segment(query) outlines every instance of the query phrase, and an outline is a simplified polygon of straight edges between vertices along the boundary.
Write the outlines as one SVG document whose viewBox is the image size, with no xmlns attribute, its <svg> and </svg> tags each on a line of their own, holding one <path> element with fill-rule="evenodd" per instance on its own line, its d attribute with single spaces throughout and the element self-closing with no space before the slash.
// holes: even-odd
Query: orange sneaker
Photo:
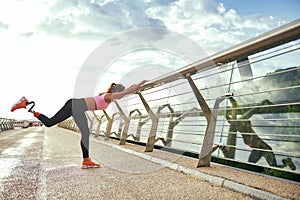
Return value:
<svg viewBox="0 0 300 200">
<path fill-rule="evenodd" d="M 12 106 L 11 111 L 12 112 L 13 112 L 18 109 L 22 108 L 26 108 L 28 101 L 25 97 L 22 97 L 19 101 Z"/>
<path fill-rule="evenodd" d="M 99 168 L 100 166 L 100 164 L 97 164 L 92 161 L 91 158 L 87 158 L 89 159 L 87 161 L 83 161 L 82 164 L 82 169 L 95 168 Z"/>
</svg>

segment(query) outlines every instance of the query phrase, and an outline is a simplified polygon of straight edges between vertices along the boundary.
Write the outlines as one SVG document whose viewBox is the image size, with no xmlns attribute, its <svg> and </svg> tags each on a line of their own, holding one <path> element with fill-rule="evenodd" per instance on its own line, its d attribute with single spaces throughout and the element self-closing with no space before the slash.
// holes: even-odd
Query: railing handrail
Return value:
<svg viewBox="0 0 300 200">
<path fill-rule="evenodd" d="M 278 46 L 282 44 L 287 43 L 300 38 L 300 19 L 299 19 L 278 28 L 246 41 L 234 46 L 202 59 L 194 63 L 189 64 L 182 68 L 171 73 L 164 75 L 152 80 L 141 87 L 140 91 L 146 90 L 154 87 L 163 83 L 167 83 L 186 76 L 187 75 L 192 75 L 196 73 L 200 70 L 207 70 L 216 67 L 218 63 L 225 64 L 237 60 L 241 60 L 247 58 L 247 56 Z M 212 65 L 213 62 L 216 65 Z"/>
</svg>

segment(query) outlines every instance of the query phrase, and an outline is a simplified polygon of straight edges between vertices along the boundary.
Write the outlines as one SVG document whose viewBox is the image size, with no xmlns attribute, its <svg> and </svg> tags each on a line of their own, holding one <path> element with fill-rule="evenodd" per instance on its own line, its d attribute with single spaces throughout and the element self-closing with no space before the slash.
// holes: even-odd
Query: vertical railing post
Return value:
<svg viewBox="0 0 300 200">
<path fill-rule="evenodd" d="M 6 121 L 7 120 L 3 119 L 2 124 L 2 130 L 4 131 L 8 130 L 6 128 Z"/>
<path fill-rule="evenodd" d="M 4 119 L 3 126 L 3 130 L 7 131 L 7 121 L 8 120 Z"/>
<path fill-rule="evenodd" d="M 125 145 L 128 131 L 129 127 L 129 124 L 130 120 L 125 114 L 123 110 L 120 106 L 117 101 L 114 101 L 119 111 L 120 115 L 124 121 L 125 123 L 125 125 L 122 132 L 120 139 L 119 145 Z"/>
<path fill-rule="evenodd" d="M 4 131 L 3 125 L 4 119 L 0 119 L 0 131 Z"/>
<path fill-rule="evenodd" d="M 86 115 L 90 123 L 90 128 L 89 126 L 90 132 L 91 133 L 93 129 L 95 116 L 92 118 L 87 114 Z"/>
<path fill-rule="evenodd" d="M 140 141 L 142 126 L 145 125 L 150 119 L 150 117 L 147 117 L 143 122 L 142 119 L 142 115 L 139 120 L 136 134 L 136 141 Z"/>
<path fill-rule="evenodd" d="M 140 140 L 141 128 L 140 126 L 139 128 L 140 121 L 141 123 L 141 119 L 142 113 L 137 109 L 133 109 L 135 110 L 130 111 L 129 116 L 130 121 L 134 112 L 137 112 L 138 114 L 139 119 L 137 132 L 135 137 L 134 138 L 135 141 L 139 141 Z M 140 127 L 140 131 L 138 133 L 138 131 Z"/>
<path fill-rule="evenodd" d="M 173 134 L 175 126 L 177 126 L 184 118 L 189 116 L 190 114 L 190 112 L 197 111 L 199 114 L 200 117 L 200 110 L 194 107 L 195 108 L 193 108 L 186 112 L 181 115 L 174 120 L 173 119 L 172 115 L 175 113 L 173 112 L 170 113 L 171 117 L 170 118 L 170 122 L 168 128 L 168 130 L 167 139 L 165 143 L 166 143 L 166 146 L 170 147 L 172 146 L 172 142 Z"/>
<path fill-rule="evenodd" d="M 97 126 L 95 133 L 95 137 L 98 137 L 100 132 L 100 128 L 104 117 L 105 117 L 107 116 L 103 115 L 100 117 L 93 111 L 91 112 L 95 115 L 94 116 L 96 119 L 98 123 Z"/>
<path fill-rule="evenodd" d="M 166 107 L 169 108 L 170 112 L 170 117 L 167 131 L 167 135 L 166 140 L 162 140 L 163 144 L 166 146 L 171 147 L 172 143 L 173 133 L 174 127 L 179 123 L 175 122 L 174 122 L 173 118 L 174 110 L 171 106 L 170 104 L 165 104 L 161 106 L 160 106 L 157 113 L 159 115 L 161 111 L 162 110 Z"/>
<path fill-rule="evenodd" d="M 120 118 L 120 121 L 117 132 L 116 133 L 117 137 L 121 138 L 122 130 L 123 125 L 124 127 L 124 123 L 122 118 Z"/>
<path fill-rule="evenodd" d="M 9 120 L 10 128 L 11 129 L 15 128 L 13 126 L 13 120 Z"/>
<path fill-rule="evenodd" d="M 158 120 L 156 116 L 153 112 L 148 104 L 141 93 L 140 92 L 136 93 L 138 94 L 146 110 L 147 111 L 152 122 L 151 129 L 148 138 L 145 150 L 145 152 L 152 152 L 154 147 L 155 140 L 158 123 Z"/>
<path fill-rule="evenodd" d="M 211 110 L 200 92 L 194 82 L 190 76 L 186 77 L 194 93 L 203 112 L 205 116 L 207 121 L 207 125 L 204 138 L 203 141 L 202 148 L 201 150 L 197 167 L 201 167 L 210 166 L 211 155 L 212 151 L 214 136 L 215 132 L 216 122 L 217 109 L 219 106 L 219 101 L 217 100 L 215 104 L 213 112 Z"/>
<path fill-rule="evenodd" d="M 103 111 L 104 113 L 108 122 L 107 125 L 105 135 L 105 140 L 108 140 L 111 132 L 113 121 L 112 117 L 111 119 L 110 117 L 104 109 Z"/>
</svg>

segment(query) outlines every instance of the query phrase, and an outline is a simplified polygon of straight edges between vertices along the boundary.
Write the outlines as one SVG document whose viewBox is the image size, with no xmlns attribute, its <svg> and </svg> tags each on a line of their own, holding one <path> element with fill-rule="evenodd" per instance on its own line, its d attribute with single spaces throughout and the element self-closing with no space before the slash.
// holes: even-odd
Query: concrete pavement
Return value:
<svg viewBox="0 0 300 200">
<path fill-rule="evenodd" d="M 174 170 L 157 163 L 153 162 L 162 160 L 174 163 L 181 166 L 185 166 L 187 170 L 196 168 L 187 164 L 194 161 L 179 156 L 156 151 L 145 154 L 140 147 L 127 144 L 119 148 L 113 141 L 103 141 L 103 139 L 94 139 L 91 135 L 90 142 L 91 157 L 96 161 L 102 164 L 102 168 L 83 170 L 81 168 L 81 154 L 79 142 L 81 136 L 70 131 L 55 127 L 51 128 L 38 127 L 25 129 L 13 130 L 0 133 L 0 150 L 1 154 L 0 177 L 0 199 L 9 199 L 223 199 L 253 199 L 253 198 L 240 192 L 227 188 L 222 185 L 214 184 L 206 180 L 202 180 L 198 177 L 187 173 L 183 170 Z M 221 166 L 213 166 L 205 170 L 220 171 L 221 167 L 228 173 L 228 169 Z M 275 197 L 281 196 L 293 199 L 295 196 L 286 196 L 275 193 Z M 299 185 L 295 184 L 290 185 L 299 191 Z M 215 174 L 212 176 L 216 177 L 219 175 Z M 240 176 L 240 173 L 233 172 Z M 234 184 L 238 181 L 232 181 Z M 147 159 L 149 155 L 151 159 Z"/>
</svg>

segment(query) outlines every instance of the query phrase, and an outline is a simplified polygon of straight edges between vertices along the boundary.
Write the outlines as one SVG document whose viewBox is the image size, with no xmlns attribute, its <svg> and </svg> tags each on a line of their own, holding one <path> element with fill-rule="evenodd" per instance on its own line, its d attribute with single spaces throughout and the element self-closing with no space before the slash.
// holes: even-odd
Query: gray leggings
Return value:
<svg viewBox="0 0 300 200">
<path fill-rule="evenodd" d="M 80 131 L 82 136 L 81 139 L 81 147 L 83 155 L 83 159 L 89 157 L 89 135 L 90 133 L 87 120 L 85 113 L 86 110 L 87 112 L 87 106 L 84 99 L 69 99 L 65 104 L 53 117 L 49 118 L 41 113 L 38 117 L 38 118 L 45 126 L 50 127 L 59 123 L 63 121 L 72 116 Z"/>
</svg>

